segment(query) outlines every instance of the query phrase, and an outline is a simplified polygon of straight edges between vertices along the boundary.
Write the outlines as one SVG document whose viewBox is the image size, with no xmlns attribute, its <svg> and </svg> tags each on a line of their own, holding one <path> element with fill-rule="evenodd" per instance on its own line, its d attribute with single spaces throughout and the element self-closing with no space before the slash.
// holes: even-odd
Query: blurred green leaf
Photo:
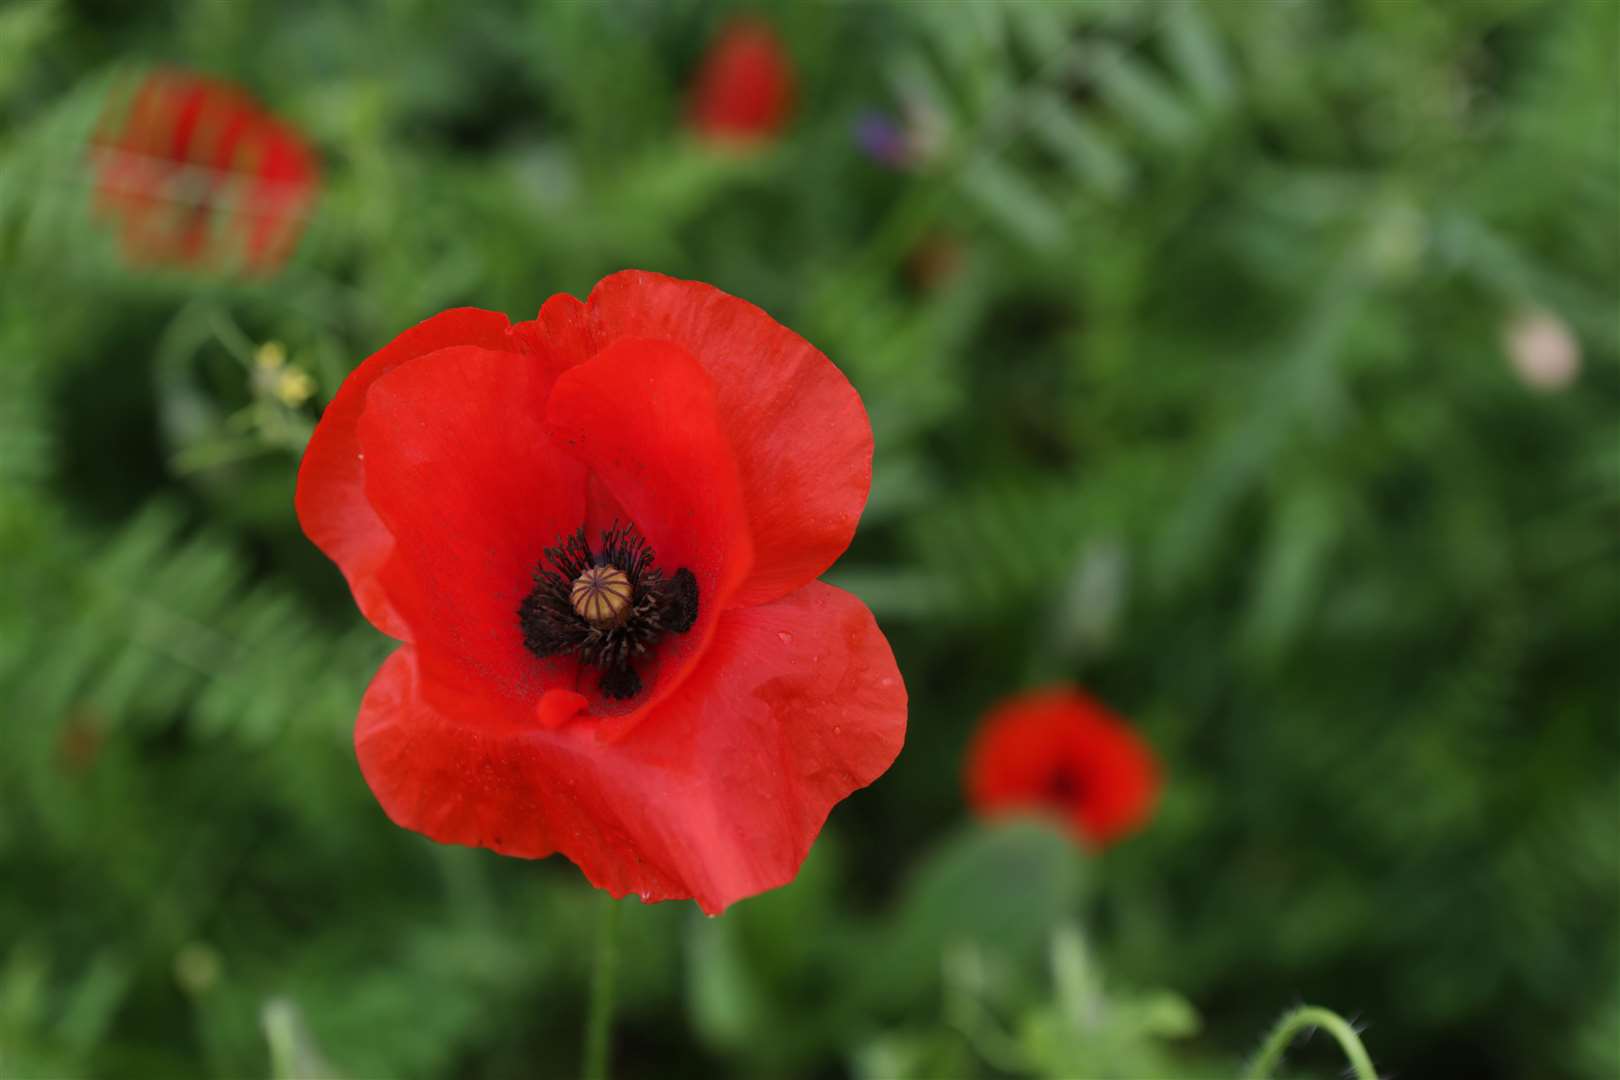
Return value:
<svg viewBox="0 0 1620 1080">
<path fill-rule="evenodd" d="M 860 984 L 863 993 L 876 1000 L 912 1000 L 939 983 L 941 958 L 951 946 L 968 943 L 1017 960 L 1037 955 L 1054 926 L 1071 915 L 1079 903 L 1084 879 L 1083 860 L 1072 839 L 1053 826 L 1037 821 L 1011 821 L 959 829 L 945 838 L 930 855 L 919 863 L 888 919 L 882 940 L 876 943 Z"/>
</svg>

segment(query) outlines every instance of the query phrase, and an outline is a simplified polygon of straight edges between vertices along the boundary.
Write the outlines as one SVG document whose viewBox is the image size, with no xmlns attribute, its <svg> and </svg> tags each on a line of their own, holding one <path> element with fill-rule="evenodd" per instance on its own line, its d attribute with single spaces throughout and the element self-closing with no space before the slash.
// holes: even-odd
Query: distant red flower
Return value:
<svg viewBox="0 0 1620 1080">
<path fill-rule="evenodd" d="M 1160 783 L 1158 763 L 1150 748 L 1126 723 L 1097 701 L 1072 688 L 1055 688 L 1006 699 L 988 713 L 969 748 L 966 780 L 969 802 L 980 814 L 993 815 L 1015 810 L 1040 810 L 1054 814 L 1087 844 L 1103 846 L 1133 831 L 1146 821 L 1157 799 Z"/>
<path fill-rule="evenodd" d="M 130 100 L 108 113 L 94 146 L 97 209 L 119 221 L 124 254 L 133 262 L 197 265 L 237 262 L 263 272 L 281 265 L 295 244 L 315 195 L 319 171 L 316 157 L 297 132 L 271 115 L 236 86 L 184 71 L 159 71 L 148 76 Z"/>
<path fill-rule="evenodd" d="M 858 394 L 825 356 L 756 307 L 703 284 L 629 270 L 601 280 L 586 302 L 557 294 L 527 323 L 473 308 L 448 311 L 403 333 L 351 373 L 324 413 L 301 464 L 296 503 L 303 531 L 341 567 L 365 616 L 404 644 L 384 663 L 362 702 L 355 738 L 361 771 L 392 820 L 436 839 L 532 858 L 563 852 L 600 888 L 649 900 L 694 897 L 707 912 L 792 879 L 833 804 L 886 771 L 903 741 L 907 697 L 888 644 L 864 604 L 815 578 L 848 546 L 870 486 L 872 433 Z"/>
<path fill-rule="evenodd" d="M 694 82 L 689 105 L 689 122 L 701 135 L 717 141 L 740 142 L 758 141 L 774 135 L 785 126 L 793 108 L 795 81 L 792 60 L 769 23 L 744 18 L 728 24 L 710 47 Z"/>
</svg>

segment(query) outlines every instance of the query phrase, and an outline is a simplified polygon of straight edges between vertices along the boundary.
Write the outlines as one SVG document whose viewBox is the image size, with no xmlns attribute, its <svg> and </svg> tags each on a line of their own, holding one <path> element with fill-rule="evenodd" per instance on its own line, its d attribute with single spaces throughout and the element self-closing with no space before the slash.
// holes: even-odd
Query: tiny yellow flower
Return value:
<svg viewBox="0 0 1620 1080">
<path fill-rule="evenodd" d="M 275 371 L 280 369 L 286 364 L 286 352 L 284 347 L 281 343 L 274 341 L 268 341 L 259 346 L 255 354 L 255 361 L 258 367 L 266 371 Z"/>
<path fill-rule="evenodd" d="M 309 374 L 293 366 L 281 372 L 275 384 L 275 394 L 282 403 L 290 407 L 296 407 L 303 404 L 313 395 L 315 388 L 314 380 Z"/>
</svg>

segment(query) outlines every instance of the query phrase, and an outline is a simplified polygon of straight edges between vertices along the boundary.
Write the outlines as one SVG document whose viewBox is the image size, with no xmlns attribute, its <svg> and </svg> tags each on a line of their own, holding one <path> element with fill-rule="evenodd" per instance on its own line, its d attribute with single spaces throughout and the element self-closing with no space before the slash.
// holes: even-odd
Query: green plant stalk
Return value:
<svg viewBox="0 0 1620 1080">
<path fill-rule="evenodd" d="M 1349 1060 L 1356 1080 L 1379 1080 L 1376 1071 L 1365 1048 L 1353 1027 L 1336 1013 L 1321 1007 L 1301 1006 L 1285 1014 L 1266 1037 L 1245 1075 L 1246 1080 L 1267 1080 L 1293 1038 L 1303 1030 L 1320 1027 L 1334 1036 Z"/>
<path fill-rule="evenodd" d="M 610 1039 L 616 987 L 617 941 L 621 904 L 604 891 L 601 898 L 602 908 L 598 920 L 593 962 L 590 996 L 585 1035 L 583 1076 L 588 1080 L 607 1080 L 610 1061 Z"/>
</svg>

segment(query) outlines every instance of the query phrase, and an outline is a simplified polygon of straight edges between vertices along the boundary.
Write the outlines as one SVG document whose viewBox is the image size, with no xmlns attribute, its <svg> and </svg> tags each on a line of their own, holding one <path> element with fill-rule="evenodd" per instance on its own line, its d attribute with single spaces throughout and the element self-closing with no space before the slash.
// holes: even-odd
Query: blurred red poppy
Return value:
<svg viewBox="0 0 1620 1080">
<path fill-rule="evenodd" d="M 689 106 L 689 123 L 699 134 L 712 140 L 737 143 L 759 141 L 774 135 L 786 125 L 794 105 L 795 81 L 792 59 L 769 24 L 753 19 L 739 19 L 725 26 L 709 49 L 694 81 Z"/>
<path fill-rule="evenodd" d="M 317 157 L 295 130 L 269 114 L 239 88 L 211 78 L 182 71 L 161 71 L 148 75 L 128 103 L 121 103 L 104 118 L 94 146 L 96 208 L 119 222 L 123 251 L 132 262 L 194 265 L 240 264 L 253 271 L 269 271 L 281 265 L 296 243 L 316 193 L 319 173 Z"/>
<path fill-rule="evenodd" d="M 365 616 L 405 644 L 385 662 L 362 702 L 355 739 L 362 772 L 392 820 L 434 838 L 533 858 L 563 852 L 600 888 L 649 900 L 694 897 L 707 912 L 792 879 L 834 803 L 884 773 L 903 743 L 907 695 L 887 642 L 861 601 L 816 579 L 848 546 L 870 486 L 872 434 L 857 392 L 825 356 L 754 306 L 706 285 L 630 270 L 603 279 L 586 302 L 554 295 L 530 323 L 471 308 L 448 311 L 403 333 L 351 373 L 323 415 L 301 464 L 296 505 L 305 534 L 341 567 Z"/>
<path fill-rule="evenodd" d="M 1094 699 L 1076 689 L 1060 687 L 1026 694 L 1003 701 L 988 713 L 969 748 L 966 781 L 968 798 L 975 811 L 988 816 L 1019 810 L 1037 810 L 1057 815 L 1084 843 L 1102 847 L 1138 829 L 1150 816 L 1160 789 L 1160 768 L 1150 748 L 1124 721 Z"/>
</svg>

